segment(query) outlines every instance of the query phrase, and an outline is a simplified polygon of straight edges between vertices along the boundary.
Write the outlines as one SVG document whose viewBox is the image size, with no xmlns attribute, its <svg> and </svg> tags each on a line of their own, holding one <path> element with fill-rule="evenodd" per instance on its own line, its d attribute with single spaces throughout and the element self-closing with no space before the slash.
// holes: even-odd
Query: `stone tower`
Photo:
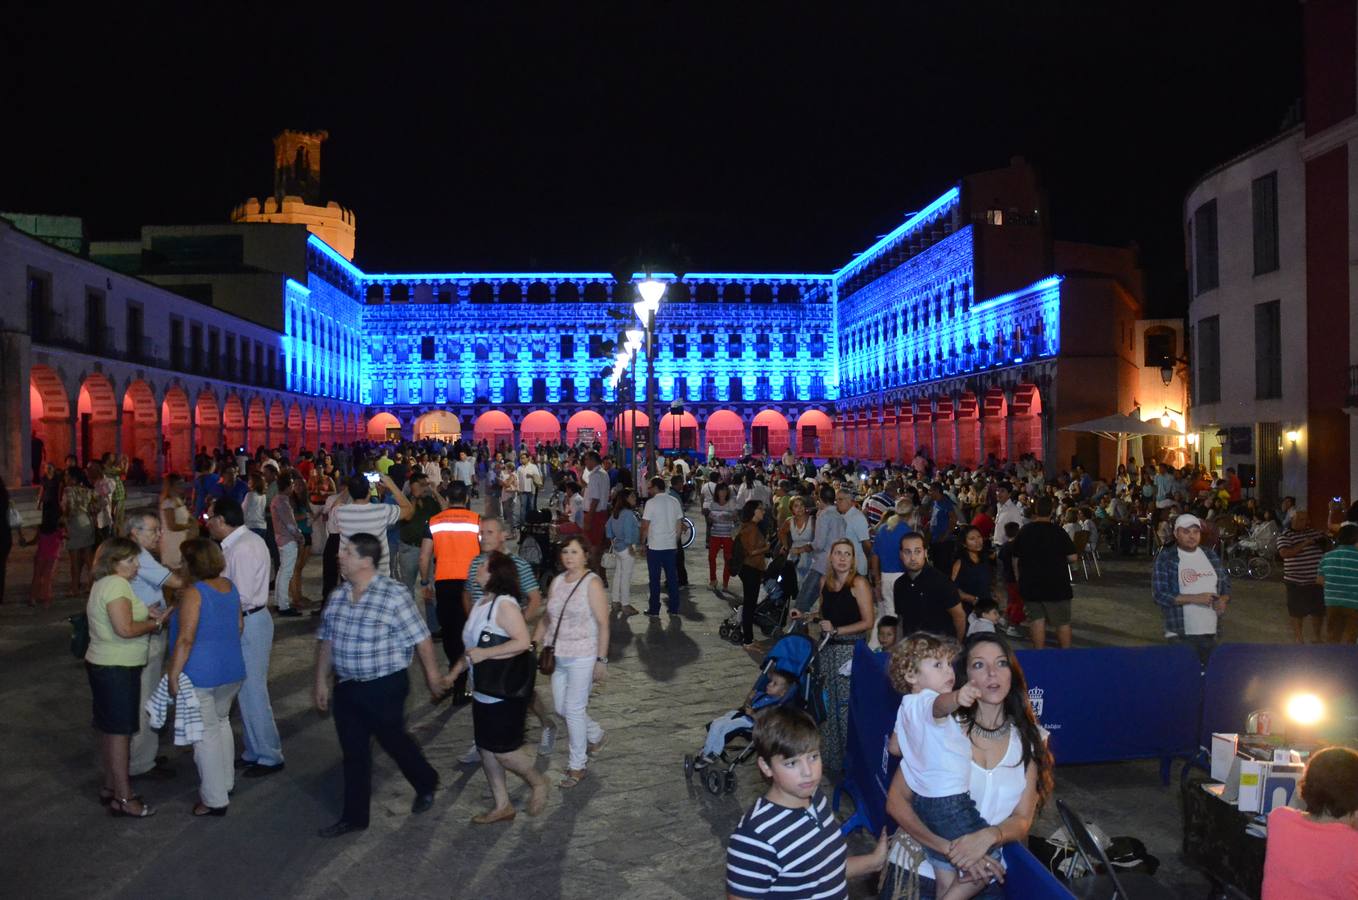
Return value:
<svg viewBox="0 0 1358 900">
<path fill-rule="evenodd" d="M 323 203 L 321 189 L 321 145 L 329 137 L 326 131 L 307 132 L 287 130 L 274 137 L 275 159 L 273 194 L 262 199 L 252 197 L 234 209 L 231 216 L 231 222 L 301 224 L 347 259 L 353 260 L 356 238 L 356 224 L 353 212 L 333 201 Z"/>
</svg>

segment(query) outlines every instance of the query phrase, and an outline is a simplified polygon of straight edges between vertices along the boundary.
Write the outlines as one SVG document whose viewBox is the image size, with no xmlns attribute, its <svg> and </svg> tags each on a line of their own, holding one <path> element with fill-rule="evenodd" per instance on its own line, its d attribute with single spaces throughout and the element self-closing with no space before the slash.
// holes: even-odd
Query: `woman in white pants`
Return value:
<svg viewBox="0 0 1358 900">
<path fill-rule="evenodd" d="M 194 583 L 183 590 L 172 618 L 169 640 L 174 652 L 166 673 L 171 696 L 177 696 L 180 673 L 187 674 L 199 701 L 203 723 L 203 737 L 194 744 L 194 758 L 200 779 L 199 803 L 193 808 L 193 816 L 225 816 L 234 782 L 235 743 L 228 713 L 246 675 L 240 638 L 243 622 L 238 591 L 231 581 L 221 575 L 226 563 L 218 543 L 207 539 L 196 539 L 185 542 L 181 548 L 186 578 Z"/>
<path fill-rule="evenodd" d="M 642 548 L 640 541 L 640 524 L 635 514 L 636 496 L 632 490 L 623 488 L 614 497 L 605 527 L 605 532 L 617 562 L 609 587 L 611 609 L 629 616 L 639 612 L 629 602 L 636 555 Z"/>
<path fill-rule="evenodd" d="M 545 613 L 536 625 L 534 639 L 540 645 L 554 646 L 556 662 L 552 683 L 555 711 L 566 722 L 569 738 L 570 753 L 569 768 L 559 787 L 572 788 L 585 779 L 589 753 L 596 753 L 604 744 L 605 734 L 600 725 L 588 716 L 587 707 L 592 684 L 605 681 L 609 641 L 608 598 L 601 579 L 587 569 L 588 551 L 581 536 L 571 536 L 564 541 L 560 552 L 563 572 L 554 579 L 549 589 Z"/>
<path fill-rule="evenodd" d="M 294 512 L 293 488 L 293 475 L 289 472 L 282 472 L 277 479 L 278 492 L 270 503 L 270 510 L 279 557 L 279 566 L 275 578 L 275 602 L 280 615 L 295 617 L 302 615 L 292 607 L 290 590 L 299 555 L 299 550 L 304 540 Z"/>
</svg>

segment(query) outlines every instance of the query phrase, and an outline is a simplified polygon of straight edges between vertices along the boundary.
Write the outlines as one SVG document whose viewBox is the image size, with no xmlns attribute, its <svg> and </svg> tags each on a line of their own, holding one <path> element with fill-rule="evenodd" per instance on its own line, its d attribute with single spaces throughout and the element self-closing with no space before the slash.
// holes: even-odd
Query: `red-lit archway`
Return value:
<svg viewBox="0 0 1358 900">
<path fill-rule="evenodd" d="M 954 428 L 954 405 L 951 397 L 942 396 L 935 399 L 934 424 L 934 459 L 937 465 L 941 466 L 957 462 Z"/>
<path fill-rule="evenodd" d="M 833 446 L 833 422 L 827 414 L 818 410 L 806 410 L 798 419 L 796 424 L 797 434 L 797 453 L 803 457 L 828 457 Z"/>
<path fill-rule="evenodd" d="M 192 442 L 192 410 L 186 393 L 181 387 L 173 386 L 166 391 L 161 410 L 161 417 L 163 441 L 163 456 L 167 472 L 193 477 L 193 460 L 195 449 Z"/>
<path fill-rule="evenodd" d="M 154 395 L 147 382 L 138 380 L 131 383 L 124 394 L 122 426 L 123 431 L 122 452 L 130 459 L 140 459 L 147 474 L 154 479 L 161 473 L 159 454 L 161 437 Z"/>
<path fill-rule="evenodd" d="M 247 428 L 246 445 L 249 452 L 253 454 L 257 446 L 268 444 L 267 413 L 263 400 L 255 396 L 250 402 L 247 408 L 246 422 Z"/>
<path fill-rule="evenodd" d="M 374 415 L 367 421 L 366 434 L 368 440 L 379 442 L 383 442 L 387 440 L 389 429 L 400 429 L 400 422 L 393 414 L 382 412 Z"/>
<path fill-rule="evenodd" d="M 32 366 L 30 377 L 30 413 L 32 430 L 43 443 L 43 463 L 51 462 L 60 470 L 65 464 L 65 457 L 72 452 L 72 412 L 69 397 L 56 371 L 47 366 L 39 364 Z M 36 473 L 27 473 L 31 477 Z"/>
<path fill-rule="evenodd" d="M 913 418 L 915 425 L 916 455 L 922 455 L 929 459 L 936 459 L 934 443 L 933 422 L 933 409 L 928 399 L 918 398 L 914 401 Z"/>
<path fill-rule="evenodd" d="M 526 414 L 520 425 L 520 444 L 523 449 L 533 450 L 539 443 L 548 444 L 554 444 L 559 442 L 561 438 L 561 425 L 556 416 L 546 410 L 537 410 Z"/>
<path fill-rule="evenodd" d="M 633 447 L 632 433 L 634 429 L 644 431 L 648 426 L 649 420 L 645 413 L 633 410 L 627 410 L 619 415 L 615 423 L 616 431 L 625 447 Z"/>
<path fill-rule="evenodd" d="M 282 444 L 286 439 L 287 425 L 287 414 L 285 406 L 282 400 L 276 399 L 270 404 L 268 416 L 268 431 L 264 442 L 270 450 Z"/>
<path fill-rule="evenodd" d="M 905 401 L 898 404 L 896 408 L 896 427 L 898 438 L 898 460 L 904 464 L 909 464 L 914 457 L 917 444 L 915 430 L 914 408 L 910 401 Z"/>
<path fill-rule="evenodd" d="M 1039 390 L 1034 384 L 1020 384 L 1015 390 L 1012 410 L 1013 420 L 1013 435 L 1012 456 L 1017 458 L 1025 454 L 1032 454 L 1039 460 L 1044 460 L 1044 453 L 1041 418 L 1042 410 L 1042 403 Z"/>
<path fill-rule="evenodd" d="M 767 409 L 758 413 L 754 418 L 751 425 L 751 441 L 753 452 L 757 454 L 766 454 L 772 457 L 780 457 L 789 448 L 789 427 L 787 417 L 775 410 Z"/>
<path fill-rule="evenodd" d="M 308 405 L 304 415 L 304 431 L 301 448 L 314 452 L 318 446 L 319 419 L 316 409 Z"/>
<path fill-rule="evenodd" d="M 335 442 L 335 435 L 334 420 L 332 412 L 328 407 L 321 412 L 319 426 L 319 434 L 318 439 L 320 443 L 325 445 L 328 450 L 332 449 Z"/>
<path fill-rule="evenodd" d="M 974 393 L 967 391 L 960 395 L 954 412 L 957 432 L 957 458 L 960 465 L 974 470 L 980 462 L 980 425 L 978 401 Z"/>
<path fill-rule="evenodd" d="M 287 438 L 286 443 L 289 451 L 288 456 L 293 459 L 303 446 L 303 431 L 304 419 L 302 409 L 298 403 L 294 402 L 287 409 Z"/>
<path fill-rule="evenodd" d="M 729 410 L 716 410 L 708 418 L 706 424 L 706 441 L 714 445 L 718 458 L 727 459 L 737 458 L 742 454 L 746 438 L 744 424 L 737 413 Z"/>
<path fill-rule="evenodd" d="M 988 390 L 984 396 L 981 413 L 983 432 L 983 451 L 986 457 L 992 456 L 999 461 L 1007 460 L 1006 421 L 1008 414 L 1008 406 L 1003 389 L 996 387 Z"/>
<path fill-rule="evenodd" d="M 221 446 L 222 435 L 221 426 L 221 415 L 215 396 L 209 391 L 205 389 L 198 394 L 194 409 L 195 435 L 197 447 L 210 453 Z"/>
<path fill-rule="evenodd" d="M 580 431 L 584 429 L 593 431 L 592 437 L 586 434 L 587 439 L 586 443 L 598 443 L 600 447 L 606 449 L 608 445 L 608 432 L 606 422 L 600 414 L 591 410 L 583 410 L 572 415 L 568 421 L 566 427 L 567 443 L 573 446 L 580 444 L 583 440 Z"/>
<path fill-rule="evenodd" d="M 698 427 L 697 419 L 689 411 L 677 416 L 671 413 L 665 414 L 657 423 L 657 446 L 662 449 L 674 449 L 678 448 L 696 450 Z"/>
<path fill-rule="evenodd" d="M 473 424 L 473 436 L 476 443 L 484 441 L 491 450 L 512 449 L 514 444 L 514 426 L 508 415 L 498 410 L 490 410 L 479 416 Z"/>
<path fill-rule="evenodd" d="M 101 373 L 91 373 L 83 382 L 78 395 L 78 436 L 77 445 L 79 458 L 82 463 L 100 459 L 105 453 L 117 453 L 118 409 L 113 385 L 107 376 Z"/>
<path fill-rule="evenodd" d="M 228 449 L 234 453 L 238 448 L 246 446 L 246 429 L 245 408 L 240 398 L 232 392 L 227 397 L 222 409 L 222 422 L 224 441 Z"/>
</svg>

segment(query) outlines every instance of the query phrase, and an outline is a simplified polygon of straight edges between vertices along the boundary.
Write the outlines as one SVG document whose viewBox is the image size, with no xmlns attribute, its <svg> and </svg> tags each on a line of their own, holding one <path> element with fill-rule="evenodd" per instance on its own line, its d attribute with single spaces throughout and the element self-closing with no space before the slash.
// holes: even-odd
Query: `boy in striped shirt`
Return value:
<svg viewBox="0 0 1358 900">
<path fill-rule="evenodd" d="M 728 898 L 758 898 L 774 896 L 788 900 L 837 900 L 848 897 L 847 878 L 879 871 L 886 859 L 885 832 L 870 855 L 848 857 L 846 845 L 820 786 L 822 771 L 819 736 L 814 720 L 802 710 L 779 706 L 761 713 L 756 719 L 754 738 L 756 763 L 762 775 L 770 781 L 770 789 L 744 816 L 729 840 L 726 877 Z"/>
<path fill-rule="evenodd" d="M 1358 546 L 1358 525 L 1344 524 L 1336 535 L 1336 548 L 1325 555 L 1320 562 L 1317 581 L 1323 586 L 1326 615 L 1326 636 L 1329 643 L 1353 644 L 1358 637 Z"/>
</svg>

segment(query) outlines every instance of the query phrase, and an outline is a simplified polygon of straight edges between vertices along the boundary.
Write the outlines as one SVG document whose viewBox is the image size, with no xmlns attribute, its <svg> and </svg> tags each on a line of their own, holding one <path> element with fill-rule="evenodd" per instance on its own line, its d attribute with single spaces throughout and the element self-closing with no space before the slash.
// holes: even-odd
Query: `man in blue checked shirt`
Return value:
<svg viewBox="0 0 1358 900">
<path fill-rule="evenodd" d="M 1172 643 L 1183 643 L 1193 648 L 1204 665 L 1219 641 L 1220 621 L 1226 614 L 1230 599 L 1229 576 L 1217 555 L 1201 545 L 1201 522 L 1196 516 L 1184 514 L 1177 517 L 1173 528 L 1175 543 L 1166 545 L 1155 559 L 1152 576 L 1153 595 L 1164 616 L 1166 639 Z"/>
<path fill-rule="evenodd" d="M 333 716 L 342 751 L 345 788 L 343 812 L 338 822 L 319 831 L 320 837 L 335 837 L 368 827 L 371 786 L 371 742 L 373 738 L 391 755 L 416 792 L 411 813 L 422 813 L 431 808 L 439 778 L 405 727 L 404 708 L 409 689 L 408 669 L 414 652 L 418 653 L 432 698 L 437 699 L 443 691 L 429 630 L 409 591 L 399 582 L 376 571 L 382 556 L 382 543 L 372 534 L 356 533 L 339 553 L 339 564 L 346 581 L 328 597 L 319 630 L 314 701 L 321 713 L 332 708 L 331 671 L 337 679 L 333 689 Z"/>
</svg>

